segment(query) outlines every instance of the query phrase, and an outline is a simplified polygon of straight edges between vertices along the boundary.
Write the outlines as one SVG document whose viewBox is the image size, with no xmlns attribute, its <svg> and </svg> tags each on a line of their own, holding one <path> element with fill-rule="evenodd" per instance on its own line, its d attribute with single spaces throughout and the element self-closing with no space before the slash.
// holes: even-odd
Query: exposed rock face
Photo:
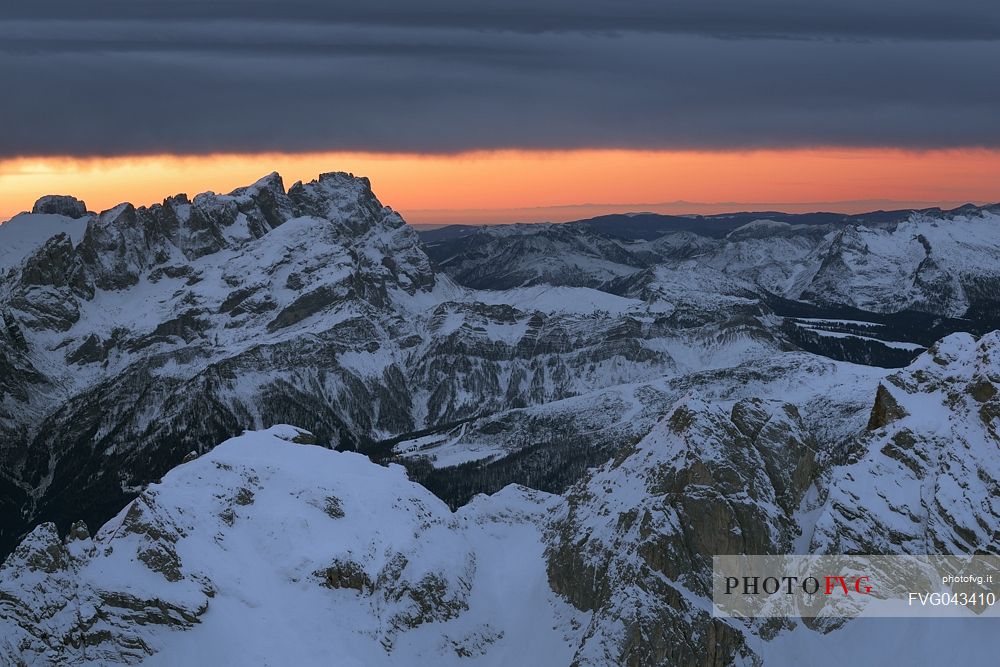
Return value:
<svg viewBox="0 0 1000 667">
<path fill-rule="evenodd" d="M 892 392 L 885 384 L 879 384 L 868 425 L 869 430 L 874 430 L 882 428 L 895 421 L 907 416 L 904 410 L 893 396 Z"/>
<path fill-rule="evenodd" d="M 995 389 L 1000 376 L 1000 334 L 991 333 L 977 341 L 971 336 L 959 333 L 942 340 L 907 369 L 893 375 L 880 387 L 870 432 L 859 438 L 848 464 L 832 480 L 826 511 L 818 518 L 811 544 L 813 549 L 829 553 L 999 553 L 1000 511 L 996 500 L 1000 482 L 1000 414 Z M 879 492 L 873 492 L 871 480 L 892 480 L 892 484 L 879 485 Z M 876 413 L 893 415 L 891 419 L 875 419 Z M 891 391 L 893 407 L 887 407 Z"/>
<path fill-rule="evenodd" d="M 52 524 L 42 524 L 34 530 L 8 559 L 0 570 L 0 652 L 6 660 L 17 660 L 24 664 L 93 664 L 98 663 L 135 664 L 152 652 L 145 638 L 147 627 L 190 628 L 207 609 L 209 591 L 193 590 L 189 587 L 175 596 L 169 591 L 147 591 L 143 594 L 130 587 L 110 591 L 102 585 L 103 574 L 92 563 L 100 556 L 98 548 L 81 523 L 76 526 L 65 540 L 60 538 Z M 111 561 L 112 549 L 102 554 Z M 118 568 L 130 567 L 119 560 Z"/>
<path fill-rule="evenodd" d="M 84 202 L 72 196 L 54 195 L 48 195 L 37 200 L 33 206 L 32 211 L 33 214 L 49 214 L 60 215 L 72 218 L 80 218 L 87 215 L 87 209 Z"/>
<path fill-rule="evenodd" d="M 69 330 L 80 318 L 80 300 L 93 299 L 95 288 L 68 235 L 59 234 L 48 241 L 25 260 L 22 266 L 19 283 L 11 286 L 8 305 L 17 311 L 26 327 L 33 330 L 53 330 L 63 332 Z"/>
<path fill-rule="evenodd" d="M 710 597 L 712 555 L 734 553 L 781 553 L 789 551 L 797 531 L 792 516 L 818 472 L 816 442 L 804 428 L 795 406 L 740 400 L 728 411 L 692 398 L 679 403 L 651 434 L 569 493 L 566 516 L 556 522 L 547 558 L 551 585 L 579 608 L 594 613 L 574 665 L 653 664 L 715 665 L 754 660 L 741 632 L 720 619 L 713 619 L 689 596 Z"/>
</svg>

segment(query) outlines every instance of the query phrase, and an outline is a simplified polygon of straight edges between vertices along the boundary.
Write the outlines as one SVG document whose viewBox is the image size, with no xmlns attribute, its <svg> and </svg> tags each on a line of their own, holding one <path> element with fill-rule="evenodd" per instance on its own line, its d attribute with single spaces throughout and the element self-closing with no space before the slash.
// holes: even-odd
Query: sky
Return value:
<svg viewBox="0 0 1000 667">
<path fill-rule="evenodd" d="M 274 0 L 37 0 L 0 9 L 0 220 L 26 208 L 42 193 L 76 194 L 97 210 L 126 199 L 142 205 L 176 192 L 227 191 L 277 169 L 289 183 L 335 169 L 368 175 L 381 199 L 415 223 L 568 219 L 613 210 L 711 211 L 768 204 L 842 209 L 1000 201 L 1000 93 L 995 70 L 1000 58 L 1000 3 L 983 0 L 850 0 L 820 4 L 796 0 L 635 2 L 631 0 L 384 1 Z"/>
</svg>

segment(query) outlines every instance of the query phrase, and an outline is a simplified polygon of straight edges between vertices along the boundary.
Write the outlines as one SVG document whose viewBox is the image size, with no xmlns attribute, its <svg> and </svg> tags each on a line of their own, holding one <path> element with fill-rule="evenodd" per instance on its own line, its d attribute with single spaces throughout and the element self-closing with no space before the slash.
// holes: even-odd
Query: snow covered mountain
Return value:
<svg viewBox="0 0 1000 667">
<path fill-rule="evenodd" d="M 0 576 L 0 657 L 37 664 L 129 664 L 153 654 L 152 664 L 321 664 L 338 655 L 338 664 L 460 664 L 483 657 L 509 664 L 526 644 L 566 664 L 573 654 L 567 638 L 580 634 L 579 612 L 546 588 L 542 536 L 537 527 L 556 498 L 513 487 L 504 493 L 477 501 L 456 514 L 423 488 L 407 480 L 402 467 L 381 468 L 360 455 L 298 444 L 302 431 L 281 426 L 229 440 L 195 461 L 181 465 L 152 486 L 91 538 L 79 523 L 64 544 L 50 524 L 37 528 L 8 560 Z"/>
<path fill-rule="evenodd" d="M 850 306 L 874 312 L 896 312 L 910 309 L 952 317 L 971 317 L 996 307 L 1000 285 L 1000 207 L 963 207 L 952 211 L 926 210 L 907 215 L 871 214 L 858 216 L 762 214 L 742 214 L 691 220 L 680 226 L 675 217 L 664 216 L 658 227 L 653 224 L 658 216 L 647 215 L 642 236 L 616 235 L 608 224 L 596 225 L 591 221 L 553 225 L 505 225 L 477 228 L 474 233 L 447 235 L 447 229 L 426 232 L 428 252 L 442 270 L 464 285 L 496 289 L 540 283 L 597 286 L 649 266 L 681 269 L 693 265 L 751 283 L 754 287 L 786 298 Z M 621 228 L 628 229 L 630 219 L 616 221 Z"/>
<path fill-rule="evenodd" d="M 196 651 L 217 651 L 215 663 L 321 663 L 335 645 L 357 664 L 512 664 L 530 647 L 550 665 L 781 664 L 781 656 L 827 639 L 801 626 L 776 635 L 706 615 L 707 570 L 713 553 L 997 551 L 997 401 L 1000 299 L 1000 215 L 990 207 L 841 219 L 743 214 L 702 227 L 684 218 L 662 233 L 645 216 L 616 236 L 609 221 L 503 227 L 421 237 L 373 194 L 368 179 L 333 172 L 286 189 L 277 173 L 227 194 L 176 195 L 148 208 L 123 204 L 97 215 L 73 197 L 50 196 L 0 227 L 0 558 L 0 657 L 35 664 L 191 663 Z M 236 626 L 259 638 L 231 653 Z M 272 654 L 268 636 L 288 650 Z"/>
<path fill-rule="evenodd" d="M 964 641 L 952 644 L 956 627 L 905 619 L 880 623 L 880 642 L 858 646 L 871 621 L 852 620 L 830 631 L 789 622 L 777 628 L 710 616 L 711 556 L 720 553 L 857 552 L 898 553 L 998 553 L 1000 456 L 1000 336 L 954 335 L 935 346 L 908 368 L 875 381 L 864 423 L 853 422 L 831 439 L 807 404 L 770 399 L 712 397 L 693 390 L 673 403 L 646 436 L 588 474 L 561 497 L 513 485 L 492 496 L 479 496 L 456 512 L 407 477 L 401 466 L 382 467 L 357 454 L 315 447 L 313 435 L 289 425 L 243 434 L 185 462 L 148 488 L 92 537 L 81 522 L 63 539 L 50 523 L 35 528 L 0 569 L 0 655 L 32 664 L 128 664 L 148 658 L 151 664 L 321 664 L 335 653 L 344 664 L 386 665 L 451 664 L 649 665 L 794 664 L 804 654 L 812 664 L 834 665 L 875 655 L 944 655 L 974 662 L 1000 647 L 988 621 L 957 628 Z"/>
<path fill-rule="evenodd" d="M 547 403 L 611 386 L 734 362 L 786 346 L 783 335 L 755 318 L 760 307 L 751 299 L 740 299 L 698 323 L 674 327 L 662 305 L 592 289 L 545 286 L 486 293 L 465 288 L 434 269 L 412 229 L 376 199 L 367 180 L 336 173 L 286 189 L 276 173 L 227 195 L 176 196 L 148 208 L 123 204 L 100 214 L 85 213 L 83 203 L 64 197 L 43 198 L 32 212 L 0 225 L 0 315 L 0 365 L 5 371 L 0 389 L 0 482 L 3 486 L 0 552 L 6 552 L 23 532 L 41 520 L 54 520 L 65 529 L 78 518 L 99 524 L 191 450 L 201 450 L 246 428 L 286 422 L 300 423 L 337 448 L 356 449 L 395 436 L 500 411 Z M 727 322 L 738 311 L 745 312 L 736 325 Z"/>
</svg>

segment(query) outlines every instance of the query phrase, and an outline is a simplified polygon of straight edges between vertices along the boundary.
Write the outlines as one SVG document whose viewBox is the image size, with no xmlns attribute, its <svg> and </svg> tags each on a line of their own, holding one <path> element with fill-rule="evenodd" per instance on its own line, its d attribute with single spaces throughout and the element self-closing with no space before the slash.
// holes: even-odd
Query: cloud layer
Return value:
<svg viewBox="0 0 1000 667">
<path fill-rule="evenodd" d="M 1000 58 L 1000 5 L 986 1 L 847 1 L 824 5 L 796 1 L 636 3 L 553 0 L 476 3 L 451 0 L 364 2 L 191 0 L 64 1 L 29 3 L 0 10 L 0 126 L 0 156 L 350 150 L 404 152 L 452 152 L 477 149 L 610 147 L 648 149 L 720 149 L 799 146 L 1000 147 L 1000 94 L 995 71 Z"/>
</svg>

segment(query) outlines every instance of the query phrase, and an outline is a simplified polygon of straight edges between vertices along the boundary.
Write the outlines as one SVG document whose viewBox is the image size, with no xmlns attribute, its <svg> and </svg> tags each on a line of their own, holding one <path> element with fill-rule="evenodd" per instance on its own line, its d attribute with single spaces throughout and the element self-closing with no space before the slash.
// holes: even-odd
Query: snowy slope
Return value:
<svg viewBox="0 0 1000 667">
<path fill-rule="evenodd" d="M 846 228 L 815 249 L 786 292 L 790 296 L 846 304 L 882 312 L 911 308 L 960 318 L 985 295 L 995 301 L 1000 269 L 1000 215 L 984 212 L 978 215 L 963 215 L 945 219 L 919 215 L 897 225 L 873 228 L 856 226 Z"/>
<path fill-rule="evenodd" d="M 24 213 L 14 217 L 0 225 L 0 275 L 20 264 L 49 239 L 60 234 L 66 234 L 74 244 L 78 244 L 82 239 L 89 220 L 87 217 L 73 218 L 61 215 Z"/>
<path fill-rule="evenodd" d="M 541 284 L 594 287 L 605 281 L 630 273 L 644 265 L 644 258 L 631 252 L 619 242 L 581 227 L 553 224 L 509 225 L 478 228 L 475 233 L 450 239 L 443 243 L 429 243 L 426 250 L 439 267 L 461 284 L 478 289 L 504 289 Z"/>
<path fill-rule="evenodd" d="M 568 662 L 580 612 L 558 599 L 547 587 L 540 522 L 556 499 L 515 487 L 491 498 L 482 498 L 455 515 L 423 488 L 408 481 L 401 467 L 382 468 L 357 455 L 291 442 L 304 437 L 300 430 L 281 426 L 231 439 L 196 460 L 174 469 L 90 538 L 80 526 L 65 547 L 47 525 L 37 528 L 0 571 L 0 660 L 23 659 L 29 664 L 125 664 L 153 655 L 148 664 L 328 664 L 333 655 L 343 665 L 508 664 L 527 646 L 559 664 Z"/>
</svg>

